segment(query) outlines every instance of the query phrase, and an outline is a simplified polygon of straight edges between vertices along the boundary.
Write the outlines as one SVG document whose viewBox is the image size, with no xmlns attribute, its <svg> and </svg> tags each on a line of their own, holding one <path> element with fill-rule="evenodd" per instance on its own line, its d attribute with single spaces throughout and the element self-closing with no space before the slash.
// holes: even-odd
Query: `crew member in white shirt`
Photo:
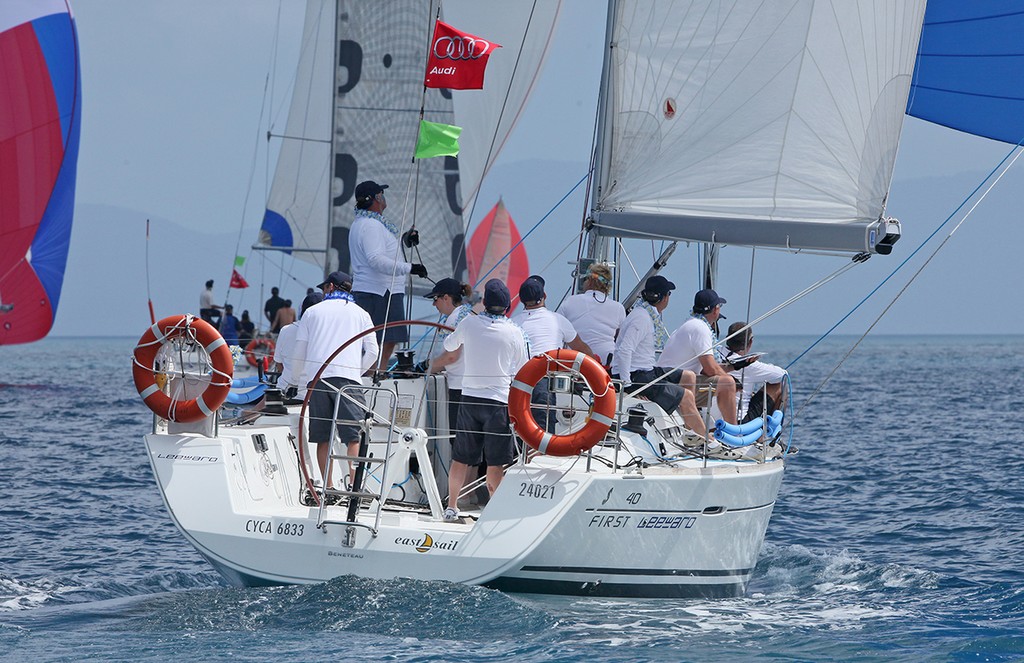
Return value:
<svg viewBox="0 0 1024 663">
<path fill-rule="evenodd" d="M 655 365 L 656 353 L 663 348 L 668 335 L 662 316 L 670 301 L 671 293 L 676 286 L 660 274 L 647 279 L 641 298 L 628 315 L 620 330 L 612 362 L 612 375 L 622 380 L 627 389 L 658 404 L 667 413 L 679 412 L 688 428 L 701 436 L 706 436 L 707 430 L 696 406 L 694 391 L 682 385 L 695 383 L 696 377 L 692 371 L 668 371 Z"/>
<path fill-rule="evenodd" d="M 427 270 L 423 265 L 405 262 L 402 258 L 397 227 L 382 215 L 387 206 L 384 191 L 388 186 L 365 180 L 356 186 L 355 192 L 356 206 L 355 217 L 349 233 L 349 247 L 353 280 L 353 295 L 357 304 L 369 313 L 374 325 L 405 320 L 404 294 L 407 277 L 410 273 L 421 278 L 427 278 Z M 381 346 L 379 368 L 386 368 L 397 344 L 408 341 L 408 327 L 398 326 L 376 333 Z"/>
<path fill-rule="evenodd" d="M 461 353 L 467 367 L 463 378 L 462 398 L 450 469 L 448 507 L 444 514 L 445 520 L 458 520 L 457 501 L 470 468 L 486 462 L 486 485 L 492 495 L 502 480 L 504 467 L 514 461 L 514 442 L 510 430 L 507 403 L 512 378 L 529 359 L 529 347 L 523 330 L 504 315 L 512 302 L 508 288 L 498 279 L 491 279 L 486 283 L 483 297 L 484 313 L 465 317 L 444 342 L 445 353 L 432 362 L 433 369 L 448 365 Z"/>
<path fill-rule="evenodd" d="M 719 362 L 716 349 L 718 342 L 716 330 L 718 320 L 726 318 L 721 313 L 721 306 L 727 302 L 711 289 L 705 289 L 696 293 L 691 315 L 667 340 L 657 365 L 668 370 L 679 369 L 697 373 L 697 387 L 713 386 L 722 419 L 728 423 L 736 424 L 736 384 L 728 369 Z M 706 392 L 697 396 L 697 405 L 703 405 L 706 398 Z"/>
<path fill-rule="evenodd" d="M 211 279 L 206 282 L 204 290 L 200 293 L 200 318 L 216 327 L 219 327 L 221 315 L 219 311 L 223 308 L 214 303 L 213 294 L 213 289 L 214 281 Z"/>
<path fill-rule="evenodd" d="M 466 317 L 473 314 L 472 306 L 465 300 L 472 292 L 470 286 L 451 278 L 445 278 L 438 281 L 425 297 L 431 299 L 440 316 L 439 323 L 454 329 Z M 449 429 L 454 430 L 458 420 L 458 412 L 462 394 L 462 383 L 465 364 L 460 354 L 455 360 L 443 367 L 446 375 L 449 411 Z M 436 359 L 444 353 L 443 341 L 452 333 L 447 331 L 438 331 L 431 354 L 431 359 Z"/>
<path fill-rule="evenodd" d="M 305 383 L 301 383 L 302 365 L 299 358 L 294 356 L 296 336 L 301 319 L 307 309 L 323 300 L 323 293 L 315 292 L 306 296 L 302 303 L 298 320 L 281 328 L 276 342 L 273 358 L 280 373 L 277 384 L 284 394 L 286 404 L 294 404 L 303 400 L 306 392 Z"/>
<path fill-rule="evenodd" d="M 593 351 L 580 337 L 570 321 L 564 316 L 545 307 L 546 297 L 543 280 L 536 276 L 530 276 L 519 287 L 519 298 L 524 308 L 512 315 L 512 320 L 526 332 L 533 356 L 552 350 L 566 347 L 591 356 Z M 555 419 L 551 408 L 555 403 L 555 396 L 547 389 L 547 380 L 540 380 L 534 388 L 531 399 L 532 403 L 542 407 L 531 409 L 535 419 L 547 432 L 554 432 Z"/>
<path fill-rule="evenodd" d="M 737 368 L 735 373 L 740 379 L 742 390 L 738 407 L 738 415 L 745 422 L 762 415 L 766 410 L 768 414 L 785 407 L 784 381 L 788 378 L 788 373 L 784 368 L 762 361 L 758 357 L 748 362 L 740 362 L 741 357 L 750 355 L 753 339 L 752 329 L 748 328 L 746 322 L 741 321 L 730 324 L 726 343 L 729 353 L 726 359 Z M 765 408 L 765 397 L 767 397 L 767 408 Z"/>
<path fill-rule="evenodd" d="M 609 296 L 613 276 L 610 267 L 603 263 L 594 263 L 589 268 L 583 284 L 584 292 L 567 298 L 558 309 L 573 325 L 581 338 L 592 350 L 602 364 L 609 365 L 611 356 L 614 351 L 616 336 L 626 317 L 625 308 Z"/>
<path fill-rule="evenodd" d="M 361 421 L 364 415 L 363 409 L 348 397 L 365 404 L 365 398 L 361 390 L 348 389 L 342 394 L 324 384 L 313 384 L 312 379 L 323 364 L 344 342 L 373 327 L 369 314 L 356 304 L 350 291 L 352 279 L 346 272 L 333 272 L 321 286 L 325 293 L 323 301 L 307 310 L 296 335 L 294 356 L 303 358 L 301 383 L 313 390 L 310 400 L 309 441 L 317 445 L 317 457 L 326 488 L 332 488 L 332 478 L 328 469 L 328 459 L 332 434 L 331 424 L 334 413 L 336 394 L 339 398 L 337 431 L 339 439 L 347 445 L 348 456 L 359 456 L 359 425 L 341 421 Z M 375 334 L 366 334 L 359 342 L 353 343 L 335 357 L 321 375 L 321 381 L 338 388 L 361 384 L 361 376 L 377 360 L 379 349 Z"/>
</svg>

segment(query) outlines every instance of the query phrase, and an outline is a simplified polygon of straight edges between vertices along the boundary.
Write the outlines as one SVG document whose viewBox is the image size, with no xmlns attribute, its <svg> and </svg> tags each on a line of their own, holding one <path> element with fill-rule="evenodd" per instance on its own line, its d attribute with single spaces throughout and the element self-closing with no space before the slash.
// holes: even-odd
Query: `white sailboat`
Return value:
<svg viewBox="0 0 1024 663">
<path fill-rule="evenodd" d="M 316 479 L 302 433 L 303 410 L 279 406 L 236 419 L 195 397 L 224 387 L 231 375 L 213 337 L 196 339 L 188 318 L 149 331 L 135 369 L 156 399 L 190 399 L 187 418 L 163 408 L 144 442 L 171 518 L 197 550 L 230 581 L 242 585 L 318 582 L 346 574 L 378 578 L 409 577 L 486 585 L 511 591 L 653 597 L 741 595 L 752 575 L 782 478 L 786 458 L 775 427 L 731 460 L 718 459 L 687 437 L 681 419 L 648 402 L 617 393 L 610 429 L 582 454 L 522 456 L 486 505 L 447 523 L 437 486 L 446 474 L 449 430 L 444 376 L 393 378 L 368 388 L 374 410 L 366 426 L 370 456 L 359 493 L 336 505 L 318 497 L 311 507 L 303 498 Z M 867 255 L 890 252 L 900 226 L 883 213 L 925 11 L 925 0 L 794 0 L 772 3 L 610 1 L 588 238 L 590 258 L 602 258 L 613 238 L 636 237 Z M 379 90 L 357 103 L 343 96 L 321 118 L 302 103 L 321 93 L 299 86 L 289 125 L 269 208 L 279 217 L 264 225 L 266 243 L 298 251 L 322 243 L 309 228 L 335 228 L 350 215 L 348 200 L 359 173 L 373 172 L 417 201 L 414 177 L 385 170 L 408 156 L 414 137 L 349 121 L 349 114 L 384 98 Z M 414 12 L 420 58 L 433 16 L 420 2 L 329 2 L 310 1 L 301 69 L 321 67 L 357 39 L 319 37 L 327 25 L 343 31 L 365 19 L 388 54 L 357 43 L 369 61 L 385 63 L 394 41 Z M 602 398 L 593 377 L 565 367 L 558 375 L 557 434 L 572 434 L 596 419 L 590 408 Z M 512 117 L 484 112 L 488 149 L 460 156 L 461 193 L 470 202 L 493 156 L 492 145 L 511 133 Z M 473 3 L 445 2 L 445 18 L 511 48 L 531 40 L 474 24 L 490 11 Z M 372 66 L 354 74 L 343 58 L 329 90 L 374 77 Z M 511 2 L 501 9 L 505 29 L 522 33 L 530 18 Z M 438 171 L 425 189 L 448 204 L 452 174 Z M 374 170 L 345 171 L 346 154 L 375 159 Z M 458 258 L 436 255 L 434 273 L 458 274 Z M 160 358 L 171 360 L 167 383 L 147 382 Z M 451 244 L 463 230 L 449 218 L 441 235 Z M 530 50 L 536 70 L 551 24 Z M 344 257 L 329 248 L 322 265 L 333 270 Z M 504 93 L 512 76 L 488 70 Z M 201 369 L 189 375 L 184 352 L 191 352 Z M 392 161 L 388 145 L 396 136 L 404 145 Z M 280 183 L 283 172 L 300 176 L 289 188 Z M 554 19 L 557 3 L 546 3 L 545 22 Z"/>
</svg>

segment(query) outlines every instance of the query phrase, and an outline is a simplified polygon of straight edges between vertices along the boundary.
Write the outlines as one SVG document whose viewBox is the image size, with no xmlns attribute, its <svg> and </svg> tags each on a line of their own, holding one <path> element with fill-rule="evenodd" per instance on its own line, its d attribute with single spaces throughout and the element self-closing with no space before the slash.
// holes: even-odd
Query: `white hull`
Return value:
<svg viewBox="0 0 1024 663">
<path fill-rule="evenodd" d="M 348 574 L 376 578 L 408 577 L 484 585 L 510 591 L 613 596 L 733 596 L 742 594 L 755 565 L 783 474 L 783 460 L 765 462 L 689 460 L 613 471 L 607 466 L 616 458 L 614 447 L 594 447 L 594 459 L 541 457 L 512 466 L 487 506 L 455 522 L 446 522 L 428 507 L 423 493 L 400 503 L 387 502 L 374 536 L 376 509 L 364 506 L 357 519 L 363 528 L 328 522 L 347 520 L 345 505 L 323 507 L 324 526 L 319 529 L 320 508 L 302 505 L 302 482 L 291 434 L 295 416 L 263 416 L 255 425 L 221 426 L 217 434 L 156 432 L 145 437 L 153 470 L 173 520 L 198 551 L 235 585 L 313 583 Z M 623 446 L 618 452 L 619 463 L 637 455 L 628 449 L 638 436 L 622 431 Z M 398 381 L 400 391 L 423 381 Z M 414 477 L 404 487 L 411 495 Z"/>
</svg>

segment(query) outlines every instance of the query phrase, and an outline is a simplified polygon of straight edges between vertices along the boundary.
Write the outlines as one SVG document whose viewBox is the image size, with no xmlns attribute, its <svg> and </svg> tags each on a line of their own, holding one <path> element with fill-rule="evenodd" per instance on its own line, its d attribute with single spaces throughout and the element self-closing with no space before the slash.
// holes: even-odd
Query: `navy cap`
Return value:
<svg viewBox="0 0 1024 663">
<path fill-rule="evenodd" d="M 324 294 L 320 292 L 313 292 L 313 293 L 306 295 L 301 305 L 300 316 L 304 314 L 308 308 L 324 300 Z"/>
<path fill-rule="evenodd" d="M 322 289 L 329 283 L 345 290 L 350 290 L 352 286 L 352 278 L 348 273 L 341 271 L 335 271 L 330 274 L 326 280 L 317 286 L 318 288 Z"/>
<path fill-rule="evenodd" d="M 505 310 L 511 305 L 511 298 L 510 293 L 506 285 L 498 278 L 488 280 L 485 285 L 483 299 L 484 306 L 489 310 L 499 308 Z"/>
<path fill-rule="evenodd" d="M 372 198 L 377 194 L 382 192 L 389 187 L 386 184 L 382 185 L 370 180 L 359 183 L 356 187 L 355 192 L 355 196 L 357 200 L 368 199 Z"/>
<path fill-rule="evenodd" d="M 463 292 L 463 286 L 459 281 L 453 278 L 444 278 L 435 283 L 431 291 L 423 297 L 430 299 L 444 295 L 448 295 L 453 297 L 460 296 Z"/>
<path fill-rule="evenodd" d="M 545 298 L 544 283 L 540 278 L 535 276 L 531 276 L 522 283 L 519 289 L 519 299 L 525 304 L 532 304 L 540 301 Z"/>
<path fill-rule="evenodd" d="M 659 275 L 654 275 L 647 279 L 644 290 L 649 293 L 656 294 L 666 294 L 676 288 L 676 285 L 663 276 Z"/>
<path fill-rule="evenodd" d="M 712 289 L 705 289 L 696 293 L 694 299 L 693 312 L 700 314 L 708 313 L 718 305 L 727 303 L 725 299 L 721 297 Z M 720 315 L 721 319 L 725 319 L 725 315 Z"/>
<path fill-rule="evenodd" d="M 531 279 L 532 279 L 540 282 L 541 286 L 546 286 L 546 282 L 544 278 L 542 276 L 534 274 L 526 278 Z"/>
</svg>

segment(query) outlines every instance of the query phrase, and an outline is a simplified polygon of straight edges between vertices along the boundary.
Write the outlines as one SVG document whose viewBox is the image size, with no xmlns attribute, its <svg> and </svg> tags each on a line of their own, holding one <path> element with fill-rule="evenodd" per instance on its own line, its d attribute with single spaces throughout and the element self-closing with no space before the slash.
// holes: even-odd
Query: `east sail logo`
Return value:
<svg viewBox="0 0 1024 663">
<path fill-rule="evenodd" d="M 417 552 L 424 553 L 432 549 L 449 550 L 453 550 L 456 548 L 458 541 L 436 541 L 428 534 L 424 533 L 422 538 L 398 537 L 395 540 L 395 544 L 414 547 Z"/>
</svg>

